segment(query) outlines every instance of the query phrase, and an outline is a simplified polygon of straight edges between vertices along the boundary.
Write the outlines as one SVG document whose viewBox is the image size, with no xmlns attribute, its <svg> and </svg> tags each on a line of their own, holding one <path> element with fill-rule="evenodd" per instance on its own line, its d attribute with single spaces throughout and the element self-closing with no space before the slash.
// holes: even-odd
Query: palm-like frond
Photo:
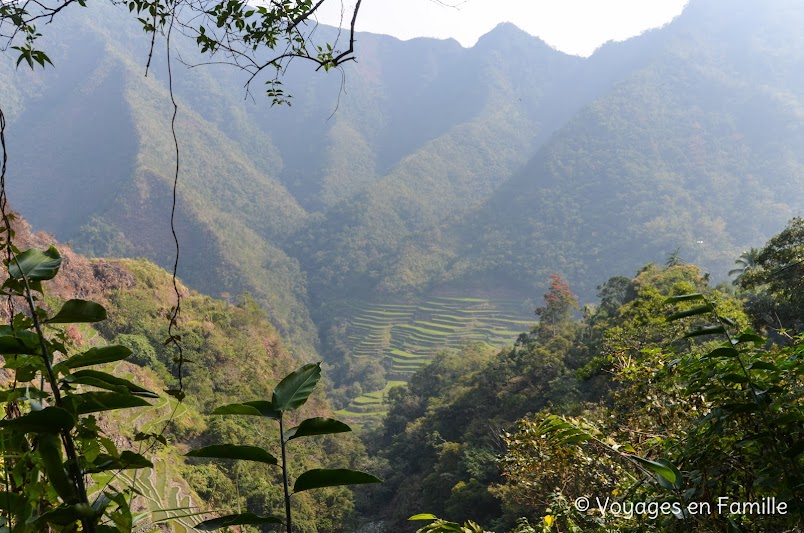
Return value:
<svg viewBox="0 0 804 533">
<path fill-rule="evenodd" d="M 752 247 L 751 249 L 742 253 L 739 258 L 735 260 L 735 263 L 738 267 L 729 271 L 727 276 L 736 276 L 732 283 L 737 284 L 740 278 L 746 273 L 757 268 L 760 250 Z"/>
</svg>

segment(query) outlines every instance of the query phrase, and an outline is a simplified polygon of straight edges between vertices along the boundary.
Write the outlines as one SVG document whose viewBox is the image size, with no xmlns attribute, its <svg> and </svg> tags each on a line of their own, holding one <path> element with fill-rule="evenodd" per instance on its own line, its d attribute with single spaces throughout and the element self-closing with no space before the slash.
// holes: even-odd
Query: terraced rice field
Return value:
<svg viewBox="0 0 804 533">
<path fill-rule="evenodd" d="M 181 533 L 195 531 L 194 526 L 201 521 L 201 517 L 197 516 L 198 502 L 194 501 L 189 488 L 185 485 L 181 486 L 171 479 L 180 479 L 173 463 L 176 458 L 166 458 L 163 452 L 146 454 L 153 463 L 153 468 L 100 473 L 93 476 L 93 484 L 89 491 L 91 496 L 109 483 L 117 488 L 132 487 L 138 491 L 135 504 L 139 521 L 134 530 L 145 532 L 160 530 L 158 524 L 163 523 L 172 531 Z M 152 432 L 159 432 L 172 414 L 175 421 L 186 414 L 188 408 L 183 404 L 177 404 L 175 399 L 165 396 L 153 401 L 152 406 L 141 408 L 131 411 L 133 415 L 126 419 L 126 424 L 133 424 L 135 431 Z M 121 411 L 115 416 L 129 416 Z M 130 380 L 134 376 L 122 374 Z"/>
<path fill-rule="evenodd" d="M 335 412 L 338 416 L 352 419 L 375 418 L 385 414 L 386 410 L 387 412 L 385 399 L 388 392 L 391 388 L 404 385 L 406 381 L 389 380 L 384 390 L 371 392 L 357 398 L 346 409 Z"/>
<path fill-rule="evenodd" d="M 355 305 L 348 311 L 351 317 L 347 331 L 347 342 L 354 357 L 367 357 L 389 360 L 392 369 L 388 377 L 393 383 L 406 383 L 414 372 L 429 361 L 434 354 L 443 349 L 455 349 L 468 342 L 483 342 L 494 347 L 512 344 L 519 334 L 528 330 L 535 320 L 532 313 L 523 312 L 520 302 L 509 300 L 439 296 L 418 303 L 402 304 L 373 304 Z M 370 393 L 357 398 L 341 413 L 349 417 L 379 416 L 386 410 L 381 400 L 385 391 Z"/>
</svg>

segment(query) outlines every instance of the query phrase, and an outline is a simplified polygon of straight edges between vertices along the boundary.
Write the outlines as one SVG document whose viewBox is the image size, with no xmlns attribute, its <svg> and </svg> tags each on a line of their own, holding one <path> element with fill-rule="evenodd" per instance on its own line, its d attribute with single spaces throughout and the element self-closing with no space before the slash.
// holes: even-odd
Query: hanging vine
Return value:
<svg viewBox="0 0 804 533">
<path fill-rule="evenodd" d="M 37 302 L 43 301 L 43 284 L 57 275 L 62 261 L 57 249 L 19 251 L 14 245 L 13 214 L 8 211 L 6 184 L 7 159 L 5 118 L 0 104 L 0 146 L 3 150 L 0 171 L 0 231 L 8 275 L 0 291 L 6 298 L 9 326 L 0 326 L 0 354 L 5 360 L 4 370 L 13 376 L 11 388 L 0 392 L 7 408 L 0 429 L 4 491 L 0 495 L 0 527 L 12 531 L 74 531 L 78 523 L 83 531 L 131 531 L 134 526 L 130 505 L 137 489 L 132 485 L 120 491 L 112 483 L 123 470 L 153 467 L 144 454 L 165 440 L 164 434 L 174 418 L 178 402 L 159 433 L 137 435 L 140 450 L 120 452 L 100 429 L 93 413 L 150 405 L 146 399 L 158 397 L 155 393 L 116 376 L 87 367 L 126 359 L 132 352 L 123 346 L 103 346 L 73 355 L 64 330 L 55 325 L 98 322 L 106 319 L 106 311 L 98 303 L 69 299 L 55 315 Z M 272 104 L 289 104 L 289 96 L 282 91 L 280 78 L 292 59 L 300 58 L 312 61 L 317 69 L 330 70 L 354 58 L 354 28 L 361 1 L 355 3 L 347 45 L 341 50 L 337 43 L 315 44 L 316 12 L 325 0 L 279 1 L 255 8 L 237 0 L 132 0 L 126 4 L 150 36 L 151 45 L 145 69 L 148 74 L 158 34 L 165 37 L 169 96 L 172 108 L 171 127 L 175 155 L 170 222 L 175 249 L 171 280 L 177 303 L 168 312 L 168 343 L 177 349 L 174 364 L 177 387 L 165 391 L 180 402 L 185 398 L 184 368 L 185 360 L 179 333 L 182 298 L 178 280 L 180 249 L 176 222 L 181 156 L 176 125 L 179 108 L 173 90 L 171 40 L 175 31 L 194 39 L 204 54 L 244 71 L 246 91 L 257 77 L 268 72 L 266 86 Z M 32 69 L 53 64 L 48 54 L 37 46 L 42 35 L 36 25 L 47 24 L 71 4 L 86 7 L 85 0 L 32 0 L 0 2 L 0 50 L 15 50 L 18 66 L 24 63 Z M 86 475 L 111 471 L 111 478 L 89 499 Z M 15 299 L 27 304 L 25 312 L 15 311 Z"/>
</svg>

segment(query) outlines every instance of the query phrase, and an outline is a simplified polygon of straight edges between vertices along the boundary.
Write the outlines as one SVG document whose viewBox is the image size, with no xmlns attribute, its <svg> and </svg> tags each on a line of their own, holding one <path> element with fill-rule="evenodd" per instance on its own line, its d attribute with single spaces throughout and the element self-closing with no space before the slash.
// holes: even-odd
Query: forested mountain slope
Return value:
<svg viewBox="0 0 804 533">
<path fill-rule="evenodd" d="M 679 246 L 681 256 L 705 266 L 721 278 L 740 250 L 763 239 L 797 213 L 804 199 L 802 113 L 802 40 L 798 28 L 804 15 L 794 2 L 753 3 L 693 2 L 677 20 L 651 37 L 655 43 L 642 51 L 634 69 L 574 116 L 479 209 L 454 222 L 439 241 L 418 246 L 422 249 L 435 248 L 454 259 L 441 279 L 462 286 L 483 284 L 542 285 L 551 272 L 563 272 L 585 298 L 605 276 L 633 272 L 636 256 L 662 260 Z M 606 46 L 588 61 L 612 52 Z"/>
<path fill-rule="evenodd" d="M 71 240 L 78 249 L 98 256 L 147 257 L 166 267 L 171 264 L 174 253 L 169 223 L 174 166 L 170 121 L 171 109 L 160 58 L 155 58 L 149 77 L 143 77 L 147 46 L 135 25 L 118 10 L 105 5 L 55 22 L 70 29 L 65 40 L 53 44 L 52 59 L 60 68 L 39 72 L 14 71 L 12 63 L 2 64 L 17 93 L 17 105 L 6 107 L 11 119 L 9 127 L 9 189 L 15 206 L 29 216 L 35 227 L 54 231 L 61 240 Z M 248 288 L 272 312 L 272 319 L 310 354 L 314 343 L 307 332 L 313 329 L 304 304 L 304 280 L 297 263 L 269 241 L 302 225 L 307 214 L 277 180 L 265 174 L 264 161 L 271 153 L 269 144 L 256 158 L 219 128 L 212 117 L 205 118 L 183 101 L 177 127 L 181 132 L 181 179 L 178 195 L 177 233 L 184 247 L 180 274 L 191 286 L 211 294 L 237 293 Z M 225 84 L 206 83 L 196 90 L 211 96 L 230 90 Z M 188 101 L 198 96 L 188 89 Z"/>
<path fill-rule="evenodd" d="M 445 525 L 443 531 L 659 531 L 798 530 L 803 520 L 800 478 L 803 462 L 800 425 L 802 388 L 800 320 L 801 302 L 793 288 L 801 279 L 799 275 L 777 279 L 778 287 L 737 290 L 729 283 L 711 287 L 699 268 L 691 264 L 661 267 L 649 263 L 632 279 L 619 276 L 605 282 L 596 303 L 585 308 L 583 320 L 572 319 L 578 303 L 565 281 L 554 275 L 538 312 L 540 321 L 519 337 L 514 345 L 495 353 L 475 344 L 437 355 L 430 365 L 414 374 L 406 386 L 389 391 L 390 407 L 382 426 L 368 440 L 371 452 L 387 458 L 386 484 L 366 513 L 386 523 L 386 531 L 426 531 L 407 519 L 423 510 L 459 524 L 471 519 L 481 525 L 474 529 Z M 691 512 L 607 512 L 606 504 L 674 503 L 684 510 L 689 502 L 736 500 L 740 497 L 773 497 L 789 503 L 789 513 Z M 797 259 L 791 266 L 800 274 L 802 219 L 796 219 L 760 253 L 766 262 L 753 271 L 765 277 L 779 271 L 779 260 Z M 765 331 L 765 320 L 751 311 L 760 300 L 777 310 L 795 308 L 798 314 L 776 314 Z M 774 384 L 772 397 L 757 399 L 751 381 Z M 746 326 L 750 324 L 776 338 L 776 345 Z M 675 473 L 656 474 L 661 465 L 671 465 Z M 577 504 L 586 498 L 593 502 L 589 509 Z"/>
<path fill-rule="evenodd" d="M 458 102 L 466 118 L 454 122 L 440 135 L 412 148 L 405 156 L 354 197 L 333 206 L 319 223 L 313 223 L 296 241 L 302 246 L 301 261 L 310 275 L 312 291 L 317 295 L 371 294 L 370 290 L 389 265 L 388 260 L 406 236 L 419 231 L 435 231 L 442 219 L 451 213 L 462 212 L 487 196 L 525 162 L 528 155 L 556 124 L 547 119 L 551 103 L 544 98 L 557 88 L 580 63 L 579 59 L 561 54 L 510 25 L 501 25 L 480 40 L 474 48 L 460 51 L 460 57 L 447 67 L 420 62 L 415 80 L 437 67 L 448 70 L 443 74 L 450 82 L 449 86 L 440 87 L 436 98 L 410 90 L 394 104 L 415 120 L 408 122 L 408 129 L 427 131 L 432 123 L 438 123 L 442 114 L 428 111 L 429 107 L 446 98 L 453 100 L 446 113 Z M 401 143 L 405 144 L 406 131 L 402 130 Z"/>
<path fill-rule="evenodd" d="M 178 233 L 184 247 L 180 274 L 190 285 L 212 294 L 252 291 L 298 348 L 310 353 L 317 339 L 308 315 L 308 276 L 321 300 L 334 280 L 366 288 L 367 268 L 393 251 L 402 237 L 436 224 L 443 216 L 482 200 L 524 162 L 538 139 L 557 124 L 541 124 L 542 95 L 582 61 L 556 51 L 510 25 L 502 25 L 470 50 L 452 41 L 417 40 L 405 43 L 386 36 L 360 35 L 363 57 L 340 77 L 317 75 L 297 64 L 288 72 L 284 85 L 293 98 L 292 108 L 270 108 L 258 85 L 246 92 L 238 69 L 215 66 L 186 70 L 174 64 L 181 166 L 178 205 Z M 3 98 L 10 118 L 10 190 L 15 203 L 37 227 L 52 230 L 79 249 L 100 256 L 146 256 L 165 266 L 171 264 L 172 240 L 167 223 L 174 166 L 164 55 L 157 49 L 147 78 L 143 76 L 148 49 L 136 25 L 121 10 L 100 6 L 94 10 L 69 13 L 54 23 L 70 29 L 68 37 L 49 44 L 56 69 L 34 73 L 14 70 L 10 60 L 4 64 Z M 189 42 L 173 54 L 189 65 L 199 61 Z"/>
<path fill-rule="evenodd" d="M 45 234 L 33 234 L 24 219 L 15 221 L 17 247 L 45 249 L 55 244 L 64 259 L 58 277 L 44 284 L 47 303 L 55 309 L 71 298 L 89 299 L 104 305 L 109 319 L 93 324 L 71 324 L 64 327 L 66 343 L 71 353 L 116 344 L 129 348 L 132 353 L 126 360 L 102 365 L 100 369 L 138 382 L 158 395 L 149 401 L 152 406 L 120 410 L 97 416 L 100 424 L 119 449 L 143 452 L 155 467 L 115 473 L 117 483 L 130 484 L 142 493 L 133 499 L 133 510 L 146 513 L 139 527 L 156 528 L 159 521 L 173 516 L 183 519 L 166 521 L 170 531 L 187 531 L 202 518 L 195 511 L 246 508 L 261 515 L 280 512 L 282 497 L 281 472 L 270 465 L 189 459 L 183 456 L 190 449 L 233 441 L 269 448 L 278 435 L 274 427 L 242 418 L 210 417 L 210 412 L 218 406 L 238 402 L 269 399 L 276 383 L 303 363 L 290 354 L 258 303 L 243 293 L 232 303 L 206 296 L 178 284 L 183 300 L 178 324 L 186 363 L 183 368 L 184 401 L 180 404 L 164 390 L 177 388 L 174 347 L 164 342 L 168 335 L 168 311 L 176 301 L 170 273 L 143 259 L 87 259 Z M 343 488 L 330 488 L 318 494 L 306 493 L 294 501 L 298 526 L 309 532 L 339 531 L 349 527 L 354 503 L 351 492 Z M 346 467 L 365 461 L 364 449 L 356 437 L 340 435 L 336 438 L 321 437 L 298 443 L 291 452 L 292 476 L 314 466 Z M 293 414 L 289 417 L 330 416 L 332 411 L 322 389 L 315 392 L 301 414 Z M 160 434 L 166 438 L 164 445 L 149 446 L 134 437 L 139 433 Z"/>
<path fill-rule="evenodd" d="M 350 300 L 418 305 L 427 296 L 480 296 L 472 292 L 504 289 L 534 300 L 552 272 L 561 272 L 587 301 L 596 285 L 611 275 L 631 273 L 648 258 L 663 261 L 674 249 L 721 277 L 743 249 L 760 242 L 798 212 L 803 199 L 802 164 L 802 10 L 791 0 L 758 3 L 694 0 L 676 21 L 626 42 L 607 44 L 586 60 L 561 53 L 509 24 L 501 24 L 468 50 L 451 40 L 416 39 L 404 42 L 382 35 L 360 34 L 358 61 L 327 77 L 295 62 L 282 80 L 293 107 L 271 108 L 259 82 L 245 90 L 242 72 L 220 64 L 184 69 L 199 62 L 193 42 L 177 42 L 174 68 L 181 167 L 178 192 L 177 233 L 183 248 L 179 274 L 190 286 L 213 295 L 249 290 L 300 354 L 320 350 L 319 335 L 331 326 L 335 311 Z M 174 168 L 164 51 L 157 45 L 147 78 L 148 43 L 125 11 L 102 5 L 89 10 L 76 10 L 53 22 L 60 38 L 45 44 L 57 68 L 35 73 L 15 69 L 10 57 L 0 63 L 0 97 L 9 120 L 9 188 L 13 204 L 38 228 L 50 230 L 82 251 L 100 256 L 147 257 L 166 267 L 173 263 L 172 238 L 168 222 Z M 332 350 L 329 336 L 322 351 Z"/>
<path fill-rule="evenodd" d="M 761 290 L 736 294 L 728 287 L 712 288 L 743 250 L 767 240 L 804 206 L 804 11 L 797 0 L 692 0 L 684 13 L 666 27 L 602 48 L 590 58 L 571 57 L 505 23 L 466 49 L 451 41 L 358 35 L 358 60 L 327 76 L 295 62 L 282 80 L 293 107 L 271 108 L 260 83 L 245 88 L 242 72 L 218 64 L 184 69 L 199 62 L 193 41 L 178 44 L 173 57 L 180 168 L 176 206 L 180 277 L 188 286 L 179 331 L 189 359 L 187 408 L 171 436 L 180 445 L 210 444 L 234 437 L 259 442 L 261 429 L 203 417 L 215 405 L 265 396 L 280 375 L 319 352 L 327 360 L 332 402 L 352 415 L 388 416 L 373 437 L 375 464 L 386 469 L 386 485 L 363 502 L 398 531 L 409 514 L 433 511 L 453 519 L 473 518 L 500 529 L 513 527 L 521 511 L 537 524 L 552 512 L 524 471 L 521 488 L 502 480 L 498 460 L 510 450 L 500 435 L 528 425 L 528 413 L 580 414 L 610 425 L 605 408 L 641 418 L 646 387 L 678 365 L 657 355 L 686 329 L 665 321 L 665 295 L 703 291 L 747 326 L 738 295 L 751 299 L 745 311 L 775 319 L 802 316 L 796 306 L 785 313 Z M 103 326 L 78 331 L 78 341 L 131 345 L 138 368 L 122 367 L 158 390 L 170 385 L 165 309 L 173 304 L 170 277 L 160 267 L 171 267 L 175 253 L 169 220 L 175 164 L 164 51 L 158 44 L 146 77 L 149 44 L 126 10 L 102 5 L 67 11 L 53 23 L 58 40 L 42 41 L 57 68 L 34 73 L 15 69 L 11 57 L 0 58 L 0 104 L 8 117 L 9 201 L 35 225 L 98 260 L 65 254 L 77 269 L 55 298 L 93 297 L 115 310 Z M 178 485 L 217 506 L 269 511 L 282 499 L 274 471 L 205 463 L 175 472 Z M 334 489 L 299 501 L 303 530 L 336 531 L 352 517 L 354 502 L 349 492 Z M 303 449 L 293 469 L 328 461 L 335 467 L 366 461 L 357 440 L 326 439 Z M 689 434 L 699 421 L 693 404 L 672 403 Z M 717 457 L 701 464 L 682 454 L 674 458 L 685 472 L 725 463 Z M 534 328 L 526 325 L 548 282 L 553 284 Z M 321 393 L 308 405 L 316 415 L 331 412 Z M 800 399 L 800 373 L 789 379 L 791 404 Z M 753 444 L 748 451 L 757 473 L 766 466 Z M 711 442 L 731 452 L 744 436 Z M 687 401 L 696 399 L 672 381 L 661 382 Z M 621 405 L 615 393 L 623 383 L 634 388 Z M 160 457 L 164 463 L 181 464 L 173 448 Z M 667 451 L 646 445 L 639 452 L 655 458 Z M 624 352 L 629 366 L 610 374 Z M 752 389 L 728 386 L 725 397 Z M 549 321 L 550 302 L 564 306 Z M 799 264 L 795 254 L 773 266 Z M 562 476 L 578 470 L 568 458 Z M 693 342 L 692 363 L 704 352 Z M 773 355 L 756 346 L 751 356 Z"/>
</svg>

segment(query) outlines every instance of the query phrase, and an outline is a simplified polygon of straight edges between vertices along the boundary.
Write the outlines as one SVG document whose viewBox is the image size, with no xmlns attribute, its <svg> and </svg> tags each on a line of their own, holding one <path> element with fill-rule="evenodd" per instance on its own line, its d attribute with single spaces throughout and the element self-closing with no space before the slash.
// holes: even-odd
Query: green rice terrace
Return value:
<svg viewBox="0 0 804 533">
<path fill-rule="evenodd" d="M 356 305 L 346 311 L 350 316 L 347 332 L 347 343 L 353 357 L 368 357 L 384 360 L 391 370 L 387 375 L 389 381 L 385 389 L 365 394 L 352 401 L 348 407 L 340 412 L 343 417 L 368 418 L 382 416 L 386 411 L 384 397 L 390 388 L 406 383 L 414 372 L 429 361 L 434 354 L 445 349 L 455 349 L 468 342 L 482 342 L 495 347 L 511 345 L 519 334 L 528 330 L 535 320 L 532 313 L 525 310 L 521 301 L 499 299 L 438 296 L 419 303 L 375 304 Z"/>
<path fill-rule="evenodd" d="M 169 527 L 173 531 L 181 533 L 195 531 L 194 526 L 201 521 L 198 504 L 198 498 L 183 480 L 177 466 L 177 456 L 169 454 L 169 449 L 159 446 L 155 449 L 141 446 L 134 451 L 142 452 L 147 448 L 146 454 L 155 467 L 134 470 L 112 471 L 94 475 L 94 485 L 89 489 L 91 494 L 104 489 L 107 484 L 114 484 L 120 487 L 130 487 L 135 490 L 137 495 L 132 509 L 135 513 L 135 532 L 160 530 L 164 527 Z M 151 406 L 115 413 L 110 423 L 114 425 L 130 424 L 135 432 L 160 433 L 169 419 L 180 421 L 189 414 L 188 407 L 167 396 L 163 396 L 153 401 Z M 115 374 L 130 380 L 137 381 L 137 377 L 129 373 L 118 371 L 123 365 L 113 365 Z M 131 438 L 124 436 L 123 442 Z"/>
</svg>

